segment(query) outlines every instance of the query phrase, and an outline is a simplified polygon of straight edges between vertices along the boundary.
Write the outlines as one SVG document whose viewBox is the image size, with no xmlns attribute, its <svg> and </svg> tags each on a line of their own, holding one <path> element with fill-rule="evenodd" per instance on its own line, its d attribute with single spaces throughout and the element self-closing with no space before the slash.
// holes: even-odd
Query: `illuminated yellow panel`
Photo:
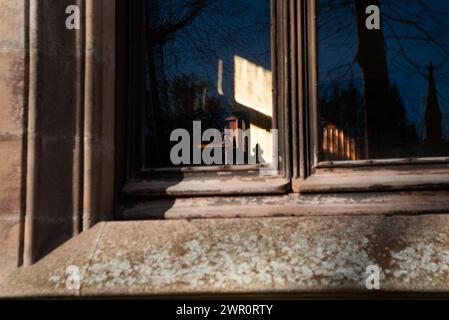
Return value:
<svg viewBox="0 0 449 320">
<path fill-rule="evenodd" d="M 264 114 L 264 115 L 272 117 L 273 113 L 272 106 L 272 72 L 261 67 L 239 56 L 235 56 L 234 59 L 235 68 L 234 91 L 234 98 L 236 102 L 242 105 Z"/>
<path fill-rule="evenodd" d="M 224 95 L 223 86 L 223 66 L 224 64 L 222 59 L 219 59 L 218 68 L 218 75 L 217 86 L 217 90 L 219 94 L 220 95 Z"/>
<path fill-rule="evenodd" d="M 255 154 L 256 145 L 259 145 L 262 150 L 261 158 L 262 163 L 269 164 L 273 162 L 273 136 L 270 130 L 273 127 L 262 127 L 256 124 L 256 119 L 259 113 L 272 119 L 273 114 L 272 99 L 272 72 L 241 57 L 235 55 L 234 60 L 235 67 L 234 84 L 234 97 L 235 101 L 244 107 L 249 108 L 250 114 L 251 143 L 250 148 L 251 154 Z M 255 113 L 250 111 L 256 111 Z"/>
</svg>

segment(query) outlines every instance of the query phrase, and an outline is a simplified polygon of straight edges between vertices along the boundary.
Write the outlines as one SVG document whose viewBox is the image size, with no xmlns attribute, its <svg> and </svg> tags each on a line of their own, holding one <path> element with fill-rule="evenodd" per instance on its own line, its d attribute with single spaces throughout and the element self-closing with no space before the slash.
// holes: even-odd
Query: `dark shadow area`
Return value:
<svg viewBox="0 0 449 320">
<path fill-rule="evenodd" d="M 22 139 L 22 153 L 21 157 L 22 161 L 21 166 L 22 170 L 21 187 L 21 219 L 19 239 L 18 254 L 19 259 L 18 266 L 22 266 L 24 258 L 25 225 L 26 205 L 27 173 L 27 151 L 28 147 L 27 136 L 25 133 Z M 24 91 L 23 96 L 24 105 L 23 128 L 28 128 L 29 94 L 29 78 L 30 57 L 29 53 L 30 47 L 30 38 L 29 34 L 30 22 L 30 0 L 26 0 L 25 3 L 24 22 L 25 26 L 24 30 L 25 48 L 25 55 L 23 75 L 24 83 Z"/>
<path fill-rule="evenodd" d="M 55 15 L 54 11 L 64 13 L 67 7 L 74 3 L 64 0 L 62 1 L 46 1 L 42 3 L 40 34 L 40 63 L 39 94 L 38 145 L 37 172 L 39 172 L 37 194 L 38 199 L 37 212 L 38 218 L 35 222 L 35 237 L 33 241 L 36 254 L 34 258 L 38 260 L 68 240 L 73 236 L 73 186 L 74 148 L 76 136 L 77 107 L 73 97 L 76 93 L 77 79 L 76 47 L 75 32 L 69 32 L 64 28 L 66 16 L 62 14 Z"/>
</svg>

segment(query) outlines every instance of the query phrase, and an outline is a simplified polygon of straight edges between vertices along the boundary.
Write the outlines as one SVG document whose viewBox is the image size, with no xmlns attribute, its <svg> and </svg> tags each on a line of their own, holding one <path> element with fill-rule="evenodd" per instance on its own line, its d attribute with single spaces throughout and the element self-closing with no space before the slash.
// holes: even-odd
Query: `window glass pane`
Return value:
<svg viewBox="0 0 449 320">
<path fill-rule="evenodd" d="M 145 83 L 145 112 L 144 117 L 145 167 L 164 167 L 176 165 L 237 164 L 269 163 L 273 153 L 273 141 L 271 132 L 273 111 L 272 100 L 270 0 L 147 0 L 146 4 Z M 225 129 L 232 130 L 234 147 L 244 153 L 244 161 L 237 161 L 234 155 L 232 163 L 226 162 L 225 155 L 226 136 Z M 189 134 L 190 140 L 189 144 L 190 154 L 186 154 L 184 150 L 174 149 L 182 139 L 179 135 L 172 142 L 170 138 L 175 129 L 185 129 Z M 212 163 L 194 157 L 198 150 L 203 154 L 206 150 L 216 160 Z M 215 129 L 214 133 L 209 132 L 210 137 L 200 137 L 209 129 Z M 195 123 L 196 127 L 200 122 L 201 128 L 198 132 L 193 129 Z M 248 130 L 246 138 L 241 134 Z M 185 161 L 179 162 L 181 155 Z M 235 129 L 242 129 L 240 133 Z"/>
<path fill-rule="evenodd" d="M 449 155 L 448 131 L 449 127 L 449 10 L 447 0 L 318 0 L 318 60 L 320 131 L 320 161 L 329 161 L 386 158 L 436 157 Z"/>
</svg>

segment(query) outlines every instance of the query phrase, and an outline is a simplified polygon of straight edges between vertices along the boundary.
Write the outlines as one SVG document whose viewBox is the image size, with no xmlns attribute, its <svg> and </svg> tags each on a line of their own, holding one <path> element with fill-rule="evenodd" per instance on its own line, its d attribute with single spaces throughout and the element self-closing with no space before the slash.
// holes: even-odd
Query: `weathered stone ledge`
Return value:
<svg viewBox="0 0 449 320">
<path fill-rule="evenodd" d="M 377 265 L 382 269 L 380 293 L 449 293 L 449 215 L 424 215 L 420 216 L 360 216 L 239 219 L 154 221 L 98 223 L 94 228 L 64 244 L 32 267 L 20 269 L 9 276 L 0 288 L 0 297 L 34 297 L 117 296 L 138 295 L 142 296 L 208 294 L 226 295 L 245 294 L 303 294 L 358 293 L 377 294 L 365 288 L 366 266 Z M 81 271 L 81 286 L 79 290 L 66 289 L 67 267 L 72 265 L 79 267 Z"/>
</svg>

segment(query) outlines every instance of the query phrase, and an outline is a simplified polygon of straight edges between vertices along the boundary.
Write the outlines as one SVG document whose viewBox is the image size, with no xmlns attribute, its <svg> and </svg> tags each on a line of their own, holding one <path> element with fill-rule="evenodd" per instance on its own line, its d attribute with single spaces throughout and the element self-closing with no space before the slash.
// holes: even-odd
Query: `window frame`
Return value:
<svg viewBox="0 0 449 320">
<path fill-rule="evenodd" d="M 438 178 L 441 174 L 449 176 L 449 157 L 425 158 L 375 159 L 348 161 L 319 161 L 320 131 L 319 120 L 318 73 L 317 0 L 300 0 L 303 13 L 301 25 L 305 27 L 304 38 L 300 39 L 303 64 L 305 68 L 302 77 L 305 84 L 304 89 L 304 98 L 299 112 L 306 123 L 298 134 L 306 147 L 301 149 L 302 154 L 300 164 L 302 176 L 293 183 L 295 190 L 305 193 L 342 192 L 401 190 L 414 190 L 443 189 L 449 187 L 449 179 L 445 180 Z M 401 180 L 404 175 L 409 175 L 407 181 Z M 392 178 L 386 184 L 384 179 L 388 176 Z M 388 170 L 388 174 L 382 174 L 382 170 Z M 371 178 L 370 183 L 366 181 L 367 176 Z M 341 184 L 347 183 L 346 187 L 341 188 Z M 349 174 L 351 178 L 347 178 Z"/>
<path fill-rule="evenodd" d="M 143 125 L 142 116 L 144 109 L 139 102 L 143 99 L 143 88 L 138 86 L 139 81 L 143 85 L 142 74 L 137 75 L 134 70 L 142 70 L 143 54 L 140 44 L 144 42 L 143 27 L 143 11 L 137 7 L 144 2 L 136 1 L 117 0 L 117 6 L 117 111 L 120 121 L 117 132 L 118 181 L 122 192 L 128 195 L 133 193 L 140 194 L 146 190 L 153 190 L 153 192 L 147 192 L 148 196 L 164 193 L 164 189 L 154 193 L 154 186 L 165 180 L 175 180 L 181 187 L 185 196 L 198 194 L 193 189 L 189 193 L 189 183 L 203 180 L 216 181 L 211 194 L 254 194 L 254 189 L 247 186 L 255 181 L 264 184 L 257 193 L 276 194 L 289 192 L 291 183 L 291 156 L 289 147 L 292 134 L 290 122 L 291 107 L 289 103 L 289 92 L 284 85 L 284 73 L 288 71 L 289 57 L 288 44 L 288 3 L 281 0 L 271 0 L 271 51 L 273 82 L 273 127 L 279 130 L 278 153 L 279 157 L 278 174 L 271 177 L 261 177 L 253 173 L 260 169 L 259 165 L 188 166 L 175 168 L 144 168 L 143 161 L 144 148 L 141 130 Z M 229 190 L 217 178 L 222 174 L 231 174 L 235 179 L 235 189 Z M 136 51 L 140 56 L 136 57 Z M 194 182 L 191 187 L 195 188 Z"/>
<path fill-rule="evenodd" d="M 279 185 L 279 180 L 271 186 L 270 179 L 258 180 L 265 185 L 258 194 L 301 192 L 305 193 L 407 190 L 445 189 L 448 184 L 437 177 L 443 174 L 449 175 L 449 157 L 436 158 L 390 159 L 326 162 L 318 162 L 319 135 L 317 31 L 316 27 L 317 11 L 317 0 L 271 0 L 273 92 L 273 119 L 280 130 L 279 143 L 279 175 L 274 178 L 284 178 L 285 184 Z M 181 192 L 183 196 L 198 195 L 193 191 L 189 193 L 189 183 L 196 180 L 217 178 L 220 172 L 232 173 L 237 178 L 255 169 L 247 166 L 189 167 L 164 169 L 157 167 L 146 172 L 135 162 L 143 148 L 139 146 L 141 136 L 135 123 L 141 118 L 135 109 L 126 107 L 135 104 L 131 93 L 132 83 L 126 80 L 130 78 L 129 52 L 124 52 L 122 43 L 127 43 L 130 36 L 137 37 L 136 32 L 124 31 L 120 24 L 127 20 L 128 10 L 123 7 L 127 1 L 118 0 L 118 82 L 118 117 L 125 120 L 118 124 L 118 146 L 119 184 L 123 190 L 135 190 L 130 193 L 142 194 L 145 189 L 152 190 L 152 181 L 157 180 L 177 179 L 177 184 L 186 184 Z M 212 194 L 217 195 L 236 194 L 245 195 L 245 182 L 258 182 L 257 178 L 246 177 L 246 181 L 237 179 L 235 191 L 219 191 L 223 186 L 218 179 Z M 389 170 L 388 177 L 398 177 L 397 184 L 392 178 L 386 185 L 381 170 Z M 377 179 L 372 178 L 372 183 L 367 185 L 366 176 L 375 177 L 379 173 Z M 400 180 L 408 172 L 410 179 L 406 182 Z M 345 189 L 338 186 L 345 180 L 348 184 Z"/>
</svg>

